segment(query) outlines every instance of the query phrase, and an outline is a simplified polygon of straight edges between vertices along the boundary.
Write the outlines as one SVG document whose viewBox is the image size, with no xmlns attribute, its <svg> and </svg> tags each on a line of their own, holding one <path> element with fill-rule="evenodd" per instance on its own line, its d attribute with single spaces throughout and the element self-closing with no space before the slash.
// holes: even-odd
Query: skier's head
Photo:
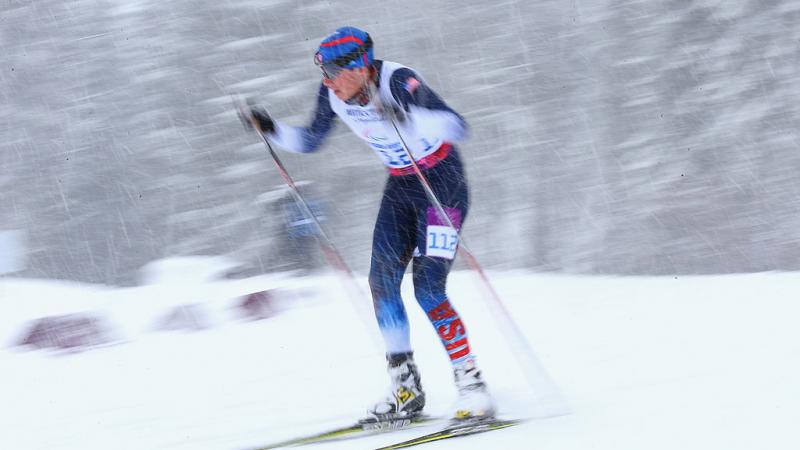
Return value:
<svg viewBox="0 0 800 450">
<path fill-rule="evenodd" d="M 325 78 L 334 79 L 341 71 L 360 68 L 369 68 L 373 62 L 373 45 L 371 37 L 364 31 L 354 27 L 345 26 L 338 29 L 332 34 L 323 39 L 315 56 L 315 62 L 322 70 Z"/>
<path fill-rule="evenodd" d="M 315 56 L 315 62 L 321 69 L 323 73 L 323 85 L 332 90 L 337 97 L 345 101 L 354 101 L 357 97 L 361 103 L 368 100 L 366 86 L 373 73 L 373 61 L 372 40 L 366 32 L 353 27 L 342 27 L 322 41 Z"/>
</svg>

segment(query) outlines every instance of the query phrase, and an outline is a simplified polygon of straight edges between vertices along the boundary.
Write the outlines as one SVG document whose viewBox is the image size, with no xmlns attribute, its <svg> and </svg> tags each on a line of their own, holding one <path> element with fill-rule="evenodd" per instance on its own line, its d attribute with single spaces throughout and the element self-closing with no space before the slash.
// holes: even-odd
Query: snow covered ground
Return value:
<svg viewBox="0 0 800 450">
<path fill-rule="evenodd" d="M 125 289 L 8 278 L 0 280 L 0 449 L 28 450 L 93 449 L 239 450 L 350 422 L 384 391 L 386 380 L 380 348 L 369 336 L 332 277 L 266 278 L 189 284 L 172 281 Z M 572 415 L 528 422 L 522 426 L 463 439 L 429 444 L 429 448 L 570 450 L 711 449 L 800 449 L 800 439 L 793 430 L 800 416 L 800 331 L 797 326 L 800 273 L 773 273 L 727 276 L 613 278 L 542 275 L 507 271 L 489 274 L 504 301 L 573 408 Z M 466 321 L 474 348 L 505 416 L 526 416 L 531 396 L 514 357 L 467 273 L 453 273 L 449 292 Z M 113 325 L 117 343 L 77 354 L 25 350 L 9 345 L 36 317 L 82 311 L 101 312 Z M 430 326 L 416 306 L 408 302 L 414 341 L 432 414 L 446 413 L 455 396 L 447 361 Z M 241 321 L 231 309 L 232 300 L 256 288 L 276 287 L 303 293 L 283 302 L 280 314 L 262 321 Z M 151 326 L 171 305 L 199 304 L 211 325 L 203 331 L 154 331 Z M 317 445 L 319 449 L 368 449 L 413 436 L 417 430 L 359 440 Z"/>
</svg>

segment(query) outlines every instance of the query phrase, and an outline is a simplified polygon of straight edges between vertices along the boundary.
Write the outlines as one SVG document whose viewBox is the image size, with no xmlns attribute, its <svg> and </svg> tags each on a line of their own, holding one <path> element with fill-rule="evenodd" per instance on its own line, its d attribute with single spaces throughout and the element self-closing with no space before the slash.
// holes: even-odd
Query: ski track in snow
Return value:
<svg viewBox="0 0 800 450">
<path fill-rule="evenodd" d="M 246 281 L 209 283 L 191 290 L 180 282 L 123 289 L 6 278 L 0 281 L 0 374 L 0 449 L 106 449 L 233 450 L 249 448 L 349 423 L 385 391 L 386 379 L 382 354 L 331 277 L 288 279 L 263 278 L 254 283 L 260 287 L 298 285 L 318 295 L 296 299 L 275 317 L 253 323 L 236 320 L 225 301 L 247 292 Z M 531 421 L 515 428 L 426 445 L 430 448 L 572 450 L 673 449 L 796 449 L 800 440 L 791 430 L 800 414 L 800 333 L 796 324 L 800 275 L 791 273 L 682 277 L 573 277 L 514 272 L 489 274 L 506 304 L 573 408 L 571 416 Z M 532 396 L 514 358 L 467 272 L 452 274 L 449 294 L 465 319 L 476 354 L 505 417 L 525 417 Z M 86 310 L 102 311 L 119 327 L 120 341 L 113 345 L 73 355 L 7 347 L 27 321 L 44 314 Z M 431 327 L 412 299 L 410 284 L 403 285 L 418 362 L 429 398 L 429 414 L 446 414 L 455 394 L 448 362 Z M 209 294 L 200 302 L 213 322 L 209 330 L 190 332 L 156 332 L 148 327 L 166 307 L 199 298 L 200 291 Z M 422 434 L 427 428 L 357 440 L 315 445 L 319 449 L 369 449 Z"/>
</svg>

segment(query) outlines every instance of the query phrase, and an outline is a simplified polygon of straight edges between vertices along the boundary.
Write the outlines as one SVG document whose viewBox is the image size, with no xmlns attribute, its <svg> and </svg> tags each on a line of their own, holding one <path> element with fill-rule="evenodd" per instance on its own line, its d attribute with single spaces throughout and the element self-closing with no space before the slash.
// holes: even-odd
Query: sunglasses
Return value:
<svg viewBox="0 0 800 450">
<path fill-rule="evenodd" d="M 321 70 L 325 79 L 333 80 L 344 71 L 349 69 L 346 67 L 353 61 L 364 56 L 372 47 L 373 43 L 369 35 L 364 43 L 350 52 L 337 58 L 327 62 L 323 62 L 323 58 L 320 52 L 317 52 L 314 56 L 314 62 Z"/>
<path fill-rule="evenodd" d="M 324 77 L 329 80 L 334 80 L 338 76 L 344 71 L 348 69 L 331 63 L 327 63 L 325 64 L 318 64 L 318 66 L 322 72 Z"/>
</svg>

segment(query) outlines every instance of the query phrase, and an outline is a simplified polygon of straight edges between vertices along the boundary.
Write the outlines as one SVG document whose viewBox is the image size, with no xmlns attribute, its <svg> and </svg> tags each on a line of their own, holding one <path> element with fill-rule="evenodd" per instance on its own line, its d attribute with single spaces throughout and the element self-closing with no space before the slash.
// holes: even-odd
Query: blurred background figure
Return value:
<svg viewBox="0 0 800 450">
<path fill-rule="evenodd" d="M 273 261 L 272 267 L 278 271 L 295 271 L 302 275 L 314 272 L 322 268 L 324 263 L 318 241 L 319 235 L 319 230 L 313 220 L 306 215 L 289 188 L 284 185 L 279 185 L 266 197 L 270 200 L 267 207 L 269 217 L 280 225 L 270 247 L 268 259 Z M 319 223 L 324 227 L 327 222 L 323 202 L 311 181 L 299 181 L 295 183 Z"/>
</svg>

